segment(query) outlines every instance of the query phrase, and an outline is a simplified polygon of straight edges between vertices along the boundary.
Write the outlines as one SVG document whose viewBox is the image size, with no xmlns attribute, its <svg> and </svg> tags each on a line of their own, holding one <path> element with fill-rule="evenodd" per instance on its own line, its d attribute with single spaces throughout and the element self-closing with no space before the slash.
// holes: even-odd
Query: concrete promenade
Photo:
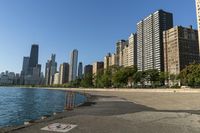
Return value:
<svg viewBox="0 0 200 133">
<path fill-rule="evenodd" d="M 64 90 L 74 90 L 91 94 L 92 96 L 91 100 L 84 106 L 78 108 L 70 112 L 65 112 L 50 118 L 27 127 L 24 127 L 20 129 L 11 131 L 11 132 L 16 133 L 47 133 L 47 131 L 41 131 L 40 129 L 50 124 L 58 122 L 61 123 L 69 123 L 77 125 L 77 127 L 68 132 L 71 133 L 200 133 L 200 90 L 196 89 L 130 89 L 72 89 L 61 89 Z M 0 132 L 5 132 L 11 130 L 5 129 Z"/>
</svg>

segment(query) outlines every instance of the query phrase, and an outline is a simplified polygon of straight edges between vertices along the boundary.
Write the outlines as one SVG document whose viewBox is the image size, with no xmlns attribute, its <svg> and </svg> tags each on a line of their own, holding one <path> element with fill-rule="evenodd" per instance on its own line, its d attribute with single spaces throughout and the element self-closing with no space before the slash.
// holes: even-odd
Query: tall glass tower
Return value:
<svg viewBox="0 0 200 133">
<path fill-rule="evenodd" d="M 71 54 L 70 60 L 70 64 L 69 77 L 69 81 L 73 81 L 76 80 L 77 73 L 77 69 L 78 57 L 78 50 L 74 49 Z"/>
<path fill-rule="evenodd" d="M 81 80 L 83 73 L 83 63 L 81 62 L 79 62 L 78 69 L 78 78 L 80 78 Z"/>
<path fill-rule="evenodd" d="M 31 50 L 29 62 L 29 74 L 32 75 L 33 73 L 33 68 L 37 66 L 36 65 L 38 64 L 38 58 L 39 54 L 38 56 L 39 52 L 39 45 L 35 44 L 33 44 L 31 48 Z"/>
</svg>

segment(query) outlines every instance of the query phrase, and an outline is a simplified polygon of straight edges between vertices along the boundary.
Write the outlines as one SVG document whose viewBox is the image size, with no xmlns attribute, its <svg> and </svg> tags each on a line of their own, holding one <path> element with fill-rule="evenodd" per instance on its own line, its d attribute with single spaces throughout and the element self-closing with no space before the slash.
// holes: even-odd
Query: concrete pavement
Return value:
<svg viewBox="0 0 200 133">
<path fill-rule="evenodd" d="M 40 129 L 50 124 L 59 122 L 60 123 L 68 123 L 78 125 L 76 128 L 72 129 L 69 133 L 200 133 L 200 93 L 178 93 L 168 92 L 164 93 L 160 92 L 118 92 L 88 91 L 88 93 L 95 95 L 92 100 L 83 106 L 78 108 L 73 111 L 69 112 L 65 112 L 41 122 L 31 125 L 31 126 L 12 131 L 10 132 L 17 133 L 49 133 L 46 131 L 41 131 Z"/>
</svg>

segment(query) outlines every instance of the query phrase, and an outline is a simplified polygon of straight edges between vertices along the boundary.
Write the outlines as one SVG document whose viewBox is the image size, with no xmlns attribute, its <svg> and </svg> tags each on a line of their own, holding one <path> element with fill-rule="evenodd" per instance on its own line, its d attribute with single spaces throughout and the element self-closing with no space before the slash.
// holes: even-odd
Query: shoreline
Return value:
<svg viewBox="0 0 200 133">
<path fill-rule="evenodd" d="M 200 93 L 200 88 L 181 88 L 177 89 L 171 88 L 65 88 L 49 87 L 21 87 L 13 86 L 15 87 L 5 86 L 6 88 L 14 88 L 19 89 L 17 88 L 30 89 L 41 89 L 54 90 L 69 91 L 78 92 L 76 93 L 82 92 L 80 93 L 84 94 L 84 92 L 89 92 L 87 91 L 96 92 L 141 92 L 141 93 L 145 92 L 149 93 L 156 92 L 161 93 L 159 92 L 166 93 Z M 1 86 L 0 88 L 5 87 L 3 86 Z"/>
</svg>

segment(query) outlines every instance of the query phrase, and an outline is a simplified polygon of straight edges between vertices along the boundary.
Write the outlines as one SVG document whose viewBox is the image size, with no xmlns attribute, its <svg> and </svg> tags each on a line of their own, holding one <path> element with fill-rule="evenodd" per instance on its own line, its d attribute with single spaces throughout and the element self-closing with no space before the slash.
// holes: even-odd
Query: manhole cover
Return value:
<svg viewBox="0 0 200 133">
<path fill-rule="evenodd" d="M 51 124 L 41 129 L 41 130 L 50 131 L 57 132 L 61 132 L 65 133 L 71 130 L 76 127 L 78 126 L 76 125 L 68 124 L 54 123 L 55 124 Z"/>
</svg>

